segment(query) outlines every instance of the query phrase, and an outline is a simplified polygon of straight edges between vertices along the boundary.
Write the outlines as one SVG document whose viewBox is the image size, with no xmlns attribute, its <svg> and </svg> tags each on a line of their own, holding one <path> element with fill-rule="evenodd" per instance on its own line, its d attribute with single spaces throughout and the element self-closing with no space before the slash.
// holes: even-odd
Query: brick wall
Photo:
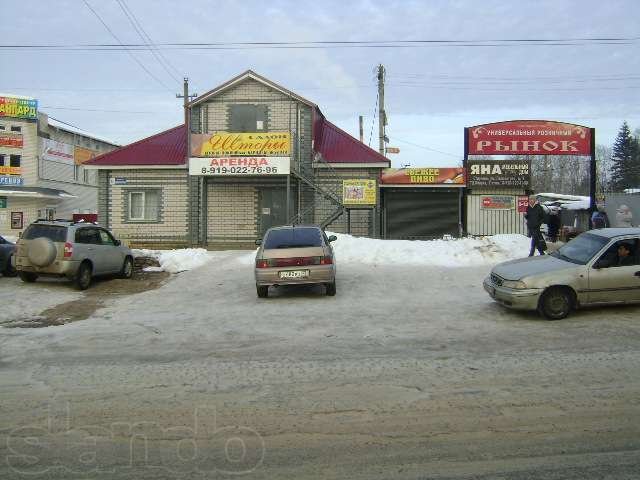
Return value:
<svg viewBox="0 0 640 480">
<path fill-rule="evenodd" d="M 188 231 L 188 178 L 187 171 L 183 169 L 173 169 L 161 170 L 141 169 L 133 170 L 100 171 L 99 177 L 100 191 L 98 198 L 99 210 L 99 221 L 107 223 L 116 236 L 133 246 L 168 248 L 189 246 Z M 133 221 L 128 219 L 128 211 L 129 193 L 133 191 L 150 191 L 158 191 L 160 195 L 160 208 L 158 219 L 154 221 Z M 126 184 L 118 185 L 110 184 L 112 178 L 125 179 Z"/>
<path fill-rule="evenodd" d="M 228 184 L 215 183 L 207 186 L 207 244 L 251 245 L 258 236 L 257 227 L 258 221 L 257 217 L 258 191 L 256 187 L 250 185 Z"/>
</svg>

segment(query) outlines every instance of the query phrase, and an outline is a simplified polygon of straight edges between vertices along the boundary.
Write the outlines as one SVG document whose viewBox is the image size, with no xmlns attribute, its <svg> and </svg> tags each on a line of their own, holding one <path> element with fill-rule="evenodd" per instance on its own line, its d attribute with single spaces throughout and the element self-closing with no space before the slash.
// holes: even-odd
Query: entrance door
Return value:
<svg viewBox="0 0 640 480">
<path fill-rule="evenodd" d="M 288 220 L 286 217 L 286 190 L 281 188 L 264 188 L 260 190 L 259 208 L 260 228 L 260 236 L 262 237 L 268 228 L 287 224 Z"/>
</svg>

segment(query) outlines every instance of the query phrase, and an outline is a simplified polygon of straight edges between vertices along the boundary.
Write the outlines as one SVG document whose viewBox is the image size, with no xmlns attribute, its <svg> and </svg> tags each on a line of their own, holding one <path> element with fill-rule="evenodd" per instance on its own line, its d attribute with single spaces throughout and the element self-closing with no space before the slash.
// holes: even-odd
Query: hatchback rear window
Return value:
<svg viewBox="0 0 640 480">
<path fill-rule="evenodd" d="M 28 240 L 43 237 L 49 238 L 52 242 L 65 242 L 67 234 L 67 227 L 52 225 L 47 225 L 33 224 L 28 227 L 23 236 L 23 238 Z"/>
<path fill-rule="evenodd" d="M 296 248 L 311 247 L 317 247 L 322 246 L 321 230 L 314 228 L 306 228 L 302 227 L 300 228 L 279 229 L 269 232 L 265 240 L 264 249 L 271 249 Z"/>
</svg>

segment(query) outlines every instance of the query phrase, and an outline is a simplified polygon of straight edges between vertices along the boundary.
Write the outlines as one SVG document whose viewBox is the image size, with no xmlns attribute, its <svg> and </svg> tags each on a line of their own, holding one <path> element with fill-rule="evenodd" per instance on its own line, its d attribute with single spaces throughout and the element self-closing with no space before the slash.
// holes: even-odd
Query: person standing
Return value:
<svg viewBox="0 0 640 480">
<path fill-rule="evenodd" d="M 544 250 L 546 250 L 546 246 L 540 228 L 544 220 L 544 211 L 537 198 L 534 194 L 529 197 L 529 204 L 526 211 L 525 217 L 528 231 L 531 242 L 529 256 L 533 256 L 537 248 L 540 255 L 544 255 Z"/>
<path fill-rule="evenodd" d="M 549 218 L 547 223 L 548 227 L 548 235 L 549 241 L 555 243 L 557 240 L 561 224 L 560 215 L 560 207 L 550 207 Z"/>
<path fill-rule="evenodd" d="M 634 225 L 632 224 L 633 216 L 631 210 L 626 204 L 622 204 L 617 208 L 616 219 L 617 227 L 628 228 L 626 227 L 631 227 Z"/>
</svg>

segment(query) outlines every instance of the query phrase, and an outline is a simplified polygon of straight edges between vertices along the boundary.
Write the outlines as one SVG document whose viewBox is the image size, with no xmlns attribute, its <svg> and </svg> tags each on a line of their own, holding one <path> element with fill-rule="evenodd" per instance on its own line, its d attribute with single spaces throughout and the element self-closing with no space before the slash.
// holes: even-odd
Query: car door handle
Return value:
<svg viewBox="0 0 640 480">
<path fill-rule="evenodd" d="M 92 247 L 88 247 L 87 249 L 88 251 L 92 251 L 95 249 Z"/>
</svg>

